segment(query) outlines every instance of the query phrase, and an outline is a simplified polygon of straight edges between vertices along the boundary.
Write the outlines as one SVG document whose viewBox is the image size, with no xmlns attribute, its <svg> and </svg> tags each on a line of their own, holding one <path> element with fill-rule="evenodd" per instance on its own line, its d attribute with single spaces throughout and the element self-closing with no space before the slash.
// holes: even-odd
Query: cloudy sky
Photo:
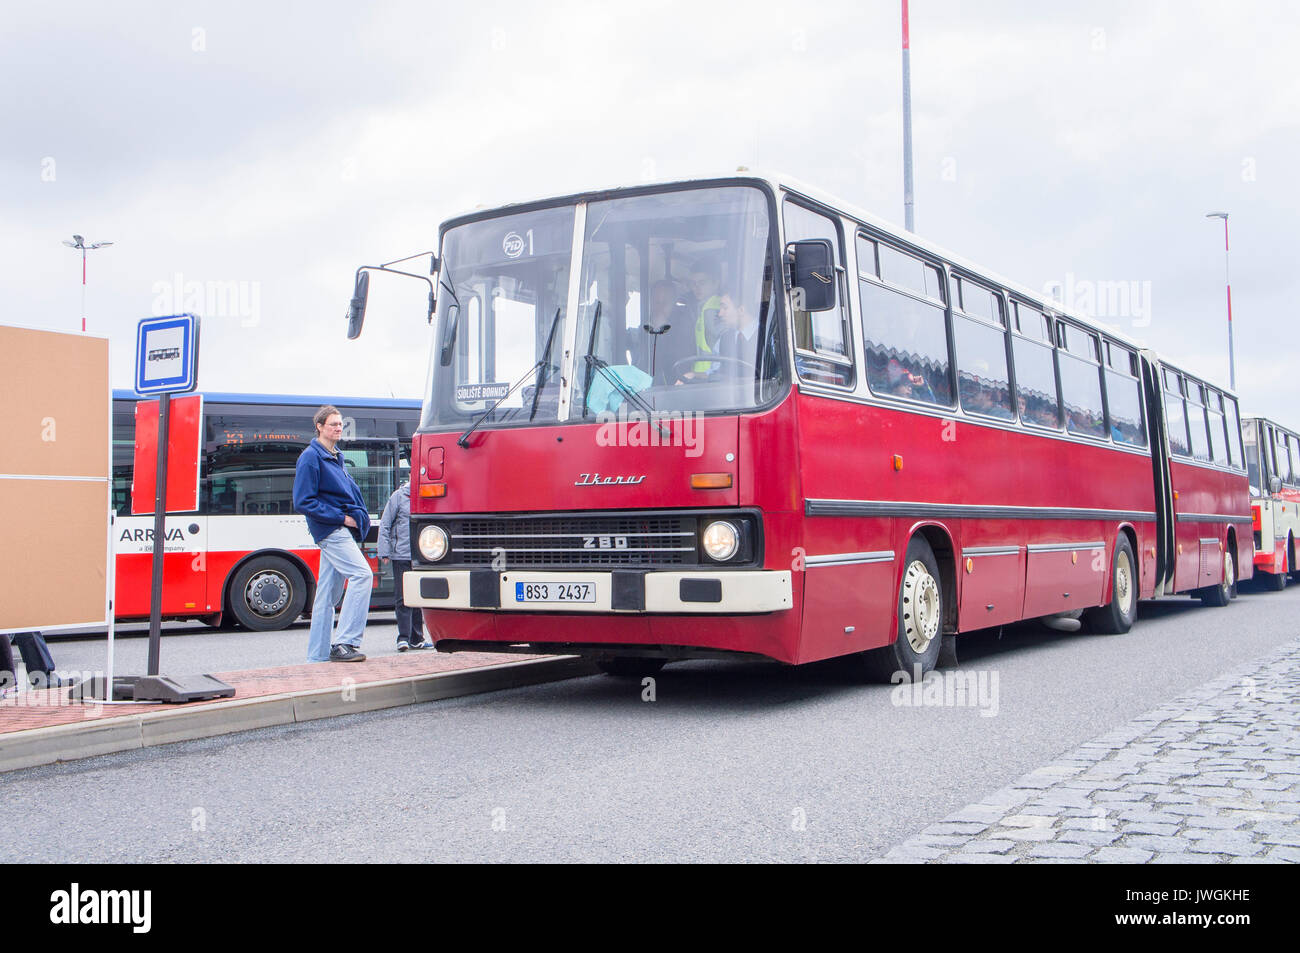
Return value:
<svg viewBox="0 0 1300 953">
<path fill-rule="evenodd" d="M 257 3 L 11 4 L 0 28 L 0 292 L 6 324 L 77 330 L 83 313 L 80 257 L 59 242 L 76 233 L 115 245 L 91 254 L 85 308 L 89 331 L 111 336 L 115 385 L 130 386 L 134 322 L 148 315 L 194 308 L 204 317 L 200 384 L 205 390 L 418 396 L 425 378 L 424 286 L 399 279 L 374 280 L 365 336 L 346 342 L 343 322 L 355 267 L 432 248 L 440 220 L 479 206 L 594 187 L 751 167 L 782 170 L 888 219 L 902 221 L 899 2 L 713 3 Z M 1245 408 L 1300 427 L 1296 396 L 1300 132 L 1299 12 L 1288 3 L 1081 2 L 1070 4 L 914 0 L 911 14 L 917 232 L 1030 288 L 1053 288 L 1188 368 L 1227 383 L 1222 224 L 1205 213 L 1230 211 L 1238 387 Z"/>
</svg>

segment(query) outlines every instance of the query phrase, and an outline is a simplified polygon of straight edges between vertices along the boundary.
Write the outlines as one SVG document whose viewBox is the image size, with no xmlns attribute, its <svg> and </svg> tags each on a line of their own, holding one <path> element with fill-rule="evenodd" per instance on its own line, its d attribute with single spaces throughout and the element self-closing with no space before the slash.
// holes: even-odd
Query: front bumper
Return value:
<svg viewBox="0 0 1300 953">
<path fill-rule="evenodd" d="M 409 607 L 532 613 L 536 612 L 646 614 L 759 614 L 791 609 L 793 604 L 792 571 L 647 571 L 533 571 L 503 572 L 472 570 L 439 571 L 420 569 L 403 574 L 404 602 Z M 592 602 L 522 602 L 517 599 L 518 585 L 523 584 L 591 583 L 595 594 Z"/>
</svg>

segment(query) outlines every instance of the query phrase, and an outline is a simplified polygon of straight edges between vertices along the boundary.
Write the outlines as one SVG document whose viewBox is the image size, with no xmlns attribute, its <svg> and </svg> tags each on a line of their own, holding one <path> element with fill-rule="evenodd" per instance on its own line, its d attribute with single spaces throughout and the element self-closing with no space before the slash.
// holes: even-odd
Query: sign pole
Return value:
<svg viewBox="0 0 1300 953">
<path fill-rule="evenodd" d="M 115 523 L 117 514 L 115 509 L 110 509 L 109 520 L 109 529 L 110 543 L 108 555 L 107 584 L 107 618 L 108 622 L 107 647 L 104 699 L 110 701 L 114 699 L 113 689 L 114 683 L 115 645 L 115 634 L 116 534 Z"/>
<path fill-rule="evenodd" d="M 168 450 L 170 434 L 170 394 L 193 391 L 197 385 L 197 367 L 199 320 L 196 315 L 182 314 L 140 320 L 137 330 L 136 392 L 142 396 L 157 394 L 159 398 L 156 462 L 148 668 L 147 675 L 124 678 L 122 688 L 135 701 L 185 702 L 235 696 L 235 689 L 208 675 L 174 678 L 159 675 L 167 497 Z"/>
<path fill-rule="evenodd" d="M 170 393 L 165 392 L 160 395 L 156 463 L 154 523 L 152 558 L 151 603 L 147 675 L 159 675 L 163 578 L 165 545 L 166 491 L 169 432 Z"/>
</svg>

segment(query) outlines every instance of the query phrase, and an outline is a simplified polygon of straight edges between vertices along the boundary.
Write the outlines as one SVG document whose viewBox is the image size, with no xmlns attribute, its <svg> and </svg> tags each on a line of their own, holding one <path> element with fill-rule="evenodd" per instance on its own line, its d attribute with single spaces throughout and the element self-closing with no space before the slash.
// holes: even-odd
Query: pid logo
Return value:
<svg viewBox="0 0 1300 953">
<path fill-rule="evenodd" d="M 508 258 L 515 259 L 521 255 L 524 249 L 524 239 L 517 232 L 511 231 L 503 238 L 503 251 Z"/>
</svg>

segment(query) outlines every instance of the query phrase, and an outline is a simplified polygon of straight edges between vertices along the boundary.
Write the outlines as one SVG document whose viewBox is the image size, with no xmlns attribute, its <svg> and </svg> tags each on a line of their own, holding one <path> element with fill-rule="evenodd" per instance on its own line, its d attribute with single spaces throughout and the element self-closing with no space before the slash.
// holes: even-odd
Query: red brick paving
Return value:
<svg viewBox="0 0 1300 953">
<path fill-rule="evenodd" d="M 354 679 L 357 685 L 519 661 L 537 657 L 498 653 L 471 653 L 437 654 L 433 650 L 371 659 L 358 663 L 318 663 L 212 674 L 237 690 L 234 698 L 183 704 L 134 704 L 94 705 L 60 701 L 58 690 L 25 691 L 0 700 L 0 744 L 5 733 L 149 712 L 197 708 L 230 703 L 237 700 L 339 686 L 344 678 Z"/>
</svg>

